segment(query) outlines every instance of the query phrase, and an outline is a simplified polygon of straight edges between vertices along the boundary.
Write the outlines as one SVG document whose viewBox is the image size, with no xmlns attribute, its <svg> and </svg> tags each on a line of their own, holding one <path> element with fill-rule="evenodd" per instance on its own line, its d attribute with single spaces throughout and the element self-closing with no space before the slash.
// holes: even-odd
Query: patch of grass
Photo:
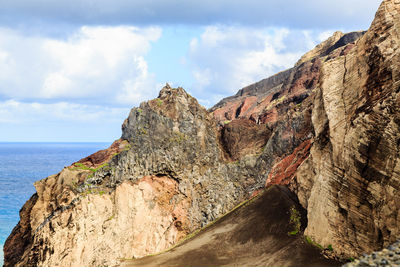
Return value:
<svg viewBox="0 0 400 267">
<path fill-rule="evenodd" d="M 348 259 L 348 261 L 353 262 L 355 261 L 355 258 L 351 257 Z"/>
<path fill-rule="evenodd" d="M 102 168 L 105 168 L 109 166 L 109 163 L 103 163 L 103 164 L 94 169 L 93 168 L 93 172 L 95 172 Z"/>
<path fill-rule="evenodd" d="M 87 170 L 92 172 L 92 174 L 99 170 L 100 169 L 109 165 L 108 163 L 105 163 L 101 165 L 96 168 L 92 168 L 85 165 L 81 163 L 75 163 L 74 165 L 75 167 L 71 169 L 76 170 Z"/>
<path fill-rule="evenodd" d="M 102 190 L 99 188 L 91 188 L 90 185 L 91 184 L 85 183 L 86 186 L 90 186 L 85 191 L 81 193 L 81 196 L 85 196 L 84 197 L 90 194 L 99 194 L 101 196 L 107 192 L 103 190 Z"/>
<path fill-rule="evenodd" d="M 296 206 L 292 206 L 290 210 L 290 225 L 291 223 L 294 227 L 293 231 L 289 232 L 288 234 L 292 236 L 293 236 L 297 235 L 300 231 L 301 225 L 301 216 L 299 212 L 295 207 Z"/>
<path fill-rule="evenodd" d="M 286 95 L 284 95 L 278 99 L 277 102 L 277 103 L 281 103 L 282 102 L 286 99 Z"/>
<path fill-rule="evenodd" d="M 126 144 L 123 150 L 123 151 L 127 151 L 131 149 L 132 145 L 129 143 L 127 144 Z"/>
<path fill-rule="evenodd" d="M 158 107 L 161 107 L 163 103 L 163 101 L 161 99 L 157 98 L 156 101 Z"/>
<path fill-rule="evenodd" d="M 82 163 L 75 163 L 73 168 L 71 169 L 74 170 L 90 170 L 93 169 L 87 166 Z"/>
<path fill-rule="evenodd" d="M 137 112 L 140 114 L 144 111 L 140 108 L 137 108 Z"/>
<path fill-rule="evenodd" d="M 333 251 L 333 248 L 331 244 L 329 244 L 327 248 L 329 251 Z"/>
<path fill-rule="evenodd" d="M 224 123 L 224 125 L 226 125 L 230 123 L 232 121 L 230 120 L 226 120 L 222 123 Z"/>
<path fill-rule="evenodd" d="M 324 248 L 323 246 L 317 243 L 308 236 L 305 236 L 305 239 L 307 243 L 320 249 L 323 250 Z"/>
<path fill-rule="evenodd" d="M 129 142 L 128 144 L 125 145 L 123 149 L 120 153 L 115 153 L 111 156 L 114 157 L 118 155 L 122 152 L 130 150 L 132 146 Z M 147 134 L 147 131 L 146 132 Z"/>
</svg>

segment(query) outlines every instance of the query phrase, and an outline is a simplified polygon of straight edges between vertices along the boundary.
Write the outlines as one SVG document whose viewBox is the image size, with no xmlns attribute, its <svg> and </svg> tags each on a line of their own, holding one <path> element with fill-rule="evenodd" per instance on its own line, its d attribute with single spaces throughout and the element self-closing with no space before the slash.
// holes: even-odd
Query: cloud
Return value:
<svg viewBox="0 0 400 267">
<path fill-rule="evenodd" d="M 222 0 L 218 1 L 208 0 L 199 1 L 191 0 L 184 1 L 178 0 L 155 0 L 151 1 L 131 0 L 117 0 L 113 1 L 99 0 L 95 1 L 89 0 L 15 0 L 3 2 L 0 8 L 0 22 L 4 25 L 16 24 L 28 21 L 32 22 L 49 21 L 58 23 L 91 24 L 187 24 L 209 25 L 218 23 L 225 24 L 237 23 L 244 25 L 271 25 L 279 27 L 287 27 L 303 29 L 308 28 L 348 28 L 365 29 L 369 24 L 381 0 L 343 0 L 331 1 L 309 0 L 300 1 L 296 0 L 288 0 L 284 1 L 276 0 L 265 1 L 253 0 L 244 1 L 238 0 Z"/>
<path fill-rule="evenodd" d="M 27 103 L 14 100 L 9 100 L 0 102 L 0 123 L 15 124 L 29 124 L 34 125 L 43 121 L 51 121 L 55 122 L 62 121 L 65 123 L 71 122 L 76 123 L 90 123 L 98 121 L 103 123 L 112 122 L 122 123 L 123 119 L 128 115 L 129 108 L 106 107 L 97 105 L 87 105 L 64 102 L 50 103 L 43 103 L 33 102 Z"/>
<path fill-rule="evenodd" d="M 123 121 L 129 115 L 129 108 L 106 107 L 99 105 L 88 105 L 64 102 L 50 103 L 41 103 L 35 102 L 27 103 L 14 100 L 0 101 L 0 126 L 2 130 L 0 133 L 0 140 L 13 142 L 30 141 L 49 142 L 58 141 L 110 142 L 120 137 L 121 133 L 120 127 Z"/>
<path fill-rule="evenodd" d="M 284 28 L 271 28 L 262 30 L 245 27 L 210 26 L 206 27 L 200 38 L 195 38 L 191 41 L 188 56 L 186 60 L 192 71 L 195 82 L 192 88 L 194 95 L 198 97 L 204 105 L 209 106 L 216 103 L 221 97 L 236 93 L 238 89 L 268 77 L 282 70 L 292 67 L 295 62 L 300 58 L 302 54 L 315 46 L 320 37 L 318 32 L 288 30 Z"/>
<path fill-rule="evenodd" d="M 60 99 L 68 101 L 90 103 L 104 103 L 110 105 L 120 105 L 127 104 L 131 106 L 155 95 L 158 89 L 154 74 L 149 73 L 144 56 L 148 53 L 151 43 L 157 41 L 161 34 L 161 29 L 157 27 L 150 27 L 140 28 L 127 26 L 109 27 L 98 26 L 94 27 L 83 26 L 64 39 L 59 39 L 37 36 L 27 36 L 17 31 L 4 28 L 0 29 L 0 96 L 4 99 Z"/>
</svg>

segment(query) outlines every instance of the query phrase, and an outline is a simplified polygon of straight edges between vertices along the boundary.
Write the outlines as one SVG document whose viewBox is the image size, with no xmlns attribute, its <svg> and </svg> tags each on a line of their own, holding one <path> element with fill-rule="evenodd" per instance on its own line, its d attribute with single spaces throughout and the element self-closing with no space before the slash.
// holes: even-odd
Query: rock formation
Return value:
<svg viewBox="0 0 400 267">
<path fill-rule="evenodd" d="M 193 231 L 208 224 L 229 211 L 239 203 L 258 193 L 261 189 L 277 184 L 287 186 L 297 197 L 307 214 L 308 221 L 304 234 L 317 245 L 331 248 L 330 256 L 343 259 L 380 249 L 400 238 L 400 83 L 399 78 L 400 0 L 383 0 L 369 31 L 344 34 L 338 32 L 306 54 L 290 69 L 242 89 L 235 95 L 224 99 L 208 111 L 199 105 L 196 100 L 181 88 L 164 87 L 157 98 L 141 104 L 139 108 L 133 108 L 122 127 L 122 137 L 106 150 L 98 152 L 43 180 L 35 183 L 37 193 L 25 204 L 20 213 L 21 219 L 4 245 L 5 266 L 116 266 L 121 258 L 137 258 L 161 251 L 171 246 Z"/>
<path fill-rule="evenodd" d="M 186 241 L 165 253 L 136 260 L 124 260 L 121 265 L 126 267 L 151 266 L 274 266 L 319 267 L 340 266 L 340 263 L 323 257 L 318 248 L 310 244 L 299 234 L 297 236 L 288 234 L 297 226 L 289 223 L 294 217 L 293 211 L 298 212 L 299 220 L 304 225 L 306 217 L 302 208 L 295 199 L 294 195 L 284 186 L 272 186 L 267 190 L 237 209 L 223 217 L 215 223 L 198 233 L 195 239 Z M 303 230 L 300 225 L 299 233 Z"/>
</svg>

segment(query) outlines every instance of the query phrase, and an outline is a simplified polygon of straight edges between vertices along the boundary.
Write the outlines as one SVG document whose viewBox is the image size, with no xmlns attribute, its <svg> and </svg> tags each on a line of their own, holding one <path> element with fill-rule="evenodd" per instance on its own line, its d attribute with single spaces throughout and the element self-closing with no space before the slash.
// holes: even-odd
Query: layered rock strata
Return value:
<svg viewBox="0 0 400 267">
<path fill-rule="evenodd" d="M 293 187 L 303 205 L 308 211 L 308 226 L 305 233 L 324 246 L 331 244 L 337 254 L 346 257 L 355 256 L 366 251 L 377 250 L 394 242 L 400 235 L 400 153 L 400 102 L 399 59 L 400 1 L 383 1 L 370 28 L 366 33 L 347 54 L 328 61 L 321 67 L 321 79 L 315 96 L 312 119 L 315 136 L 309 158 L 298 168 Z"/>
<path fill-rule="evenodd" d="M 88 157 L 54 175 L 34 184 L 37 192 L 20 211 L 21 220 L 4 245 L 5 266 L 112 266 L 118 264 L 118 258 L 141 257 L 170 247 L 189 233 L 213 221 L 262 188 L 277 184 L 288 186 L 297 196 L 300 203 L 307 211 L 308 225 L 304 232 L 314 243 L 326 248 L 332 248 L 331 256 L 344 259 L 382 248 L 400 238 L 400 149 L 400 99 L 399 64 L 400 0 L 384 0 L 369 31 L 346 34 L 338 32 L 301 58 L 293 68 L 242 89 L 234 96 L 224 99 L 208 111 L 201 107 L 194 98 L 181 88 L 163 87 L 158 98 L 148 101 L 133 109 L 124 123 L 122 137 L 111 148 Z"/>
</svg>

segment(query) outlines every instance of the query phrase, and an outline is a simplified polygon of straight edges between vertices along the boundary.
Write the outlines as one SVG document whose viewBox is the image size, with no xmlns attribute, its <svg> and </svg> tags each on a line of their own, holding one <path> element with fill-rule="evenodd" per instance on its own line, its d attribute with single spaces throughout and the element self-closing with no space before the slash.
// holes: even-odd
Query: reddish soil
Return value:
<svg viewBox="0 0 400 267">
<path fill-rule="evenodd" d="M 77 162 L 76 163 L 80 163 L 88 167 L 92 168 L 96 168 L 101 165 L 109 161 L 114 155 L 119 153 L 125 149 L 128 144 L 128 142 L 124 140 L 119 139 L 115 141 L 114 141 L 112 145 L 108 148 L 103 150 L 98 151 L 82 159 Z M 73 166 L 75 163 L 70 165 Z"/>
</svg>

